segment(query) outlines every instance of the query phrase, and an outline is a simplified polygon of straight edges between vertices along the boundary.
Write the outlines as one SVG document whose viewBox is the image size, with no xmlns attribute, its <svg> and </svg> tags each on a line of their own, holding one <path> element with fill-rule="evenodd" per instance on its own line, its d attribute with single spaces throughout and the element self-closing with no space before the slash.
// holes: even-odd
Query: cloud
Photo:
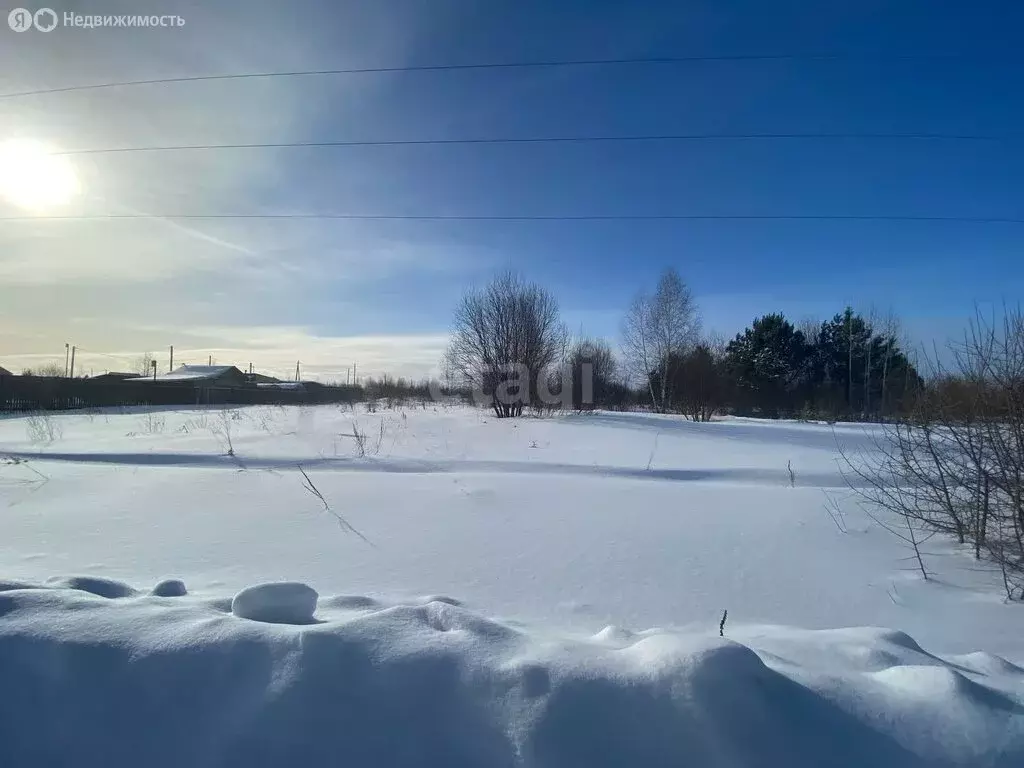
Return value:
<svg viewBox="0 0 1024 768">
<path fill-rule="evenodd" d="M 371 135 L 397 106 L 389 102 L 389 76 L 261 78 L 74 91 L 0 100 L 0 140 L 29 137 L 68 152 L 85 194 L 54 215 L 144 214 L 150 218 L 128 219 L 6 221 L 0 227 L 0 357 L 18 362 L 62 353 L 66 340 L 81 346 L 83 363 L 98 369 L 122 366 L 157 343 L 175 342 L 184 353 L 215 348 L 244 364 L 260 352 L 259 364 L 289 371 L 297 358 L 321 366 L 325 375 L 365 358 L 367 371 L 423 373 L 437 362 L 439 338 L 404 320 L 405 292 L 448 300 L 428 279 L 454 281 L 480 267 L 480 257 L 438 227 L 406 226 L 399 222 L 175 218 L 173 214 L 260 214 L 385 209 L 401 195 L 414 202 L 430 188 L 417 188 L 415 171 L 393 154 L 328 153 L 288 149 L 76 154 L 76 150 L 124 147 L 301 141 L 326 137 Z M 185 19 L 185 27 L 170 29 L 66 29 L 47 35 L 5 35 L 0 52 L 0 93 L 112 81 L 403 63 L 426 11 L 411 6 L 399 14 L 381 4 L 311 3 L 300 16 L 288 6 L 259 4 L 231 9 L 185 0 L 171 9 Z M 107 0 L 103 14 L 137 13 L 133 0 Z M 96 13 L 72 0 L 59 11 Z M 189 328 L 221 329 L 195 341 Z M 0 216 L 23 216 L 25 212 L 0 204 Z M 366 336 L 372 325 L 399 334 Z"/>
<path fill-rule="evenodd" d="M 246 369 L 251 361 L 256 371 L 288 379 L 294 376 L 296 361 L 300 362 L 302 379 L 345 381 L 349 369 L 355 364 L 358 377 L 389 375 L 415 379 L 437 375 L 440 360 L 449 339 L 444 334 L 421 334 L 365 336 L 321 336 L 303 327 L 280 326 L 247 327 L 213 327 L 186 329 L 146 328 L 149 333 L 162 332 L 179 340 L 175 348 L 175 364 L 206 364 L 212 356 L 215 363 L 235 365 Z M 134 349 L 104 350 L 82 344 L 76 354 L 76 371 L 97 373 L 109 370 L 134 370 L 136 362 L 146 350 L 155 355 L 163 371 L 169 366 L 169 349 Z M 55 360 L 63 366 L 63 344 L 50 343 L 54 353 L 26 352 L 5 355 L 0 361 L 3 366 L 15 371 Z M 37 342 L 30 348 L 39 349 Z"/>
<path fill-rule="evenodd" d="M 193 329 L 188 332 L 185 345 L 175 356 L 182 361 L 201 362 L 204 356 L 245 366 L 251 360 L 258 369 L 287 377 L 293 374 L 296 361 L 300 361 L 303 377 L 322 380 L 344 379 L 350 366 L 356 364 L 359 377 L 387 374 L 415 378 L 437 374 L 441 357 L 447 345 L 448 337 L 443 334 L 370 335 L 364 336 L 322 336 L 302 327 L 266 326 L 241 328 L 227 327 Z"/>
</svg>

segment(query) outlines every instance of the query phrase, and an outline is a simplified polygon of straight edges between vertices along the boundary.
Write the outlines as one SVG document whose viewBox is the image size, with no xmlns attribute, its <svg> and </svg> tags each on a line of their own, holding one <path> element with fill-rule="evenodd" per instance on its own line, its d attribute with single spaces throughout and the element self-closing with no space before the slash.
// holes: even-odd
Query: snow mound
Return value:
<svg viewBox="0 0 1024 768">
<path fill-rule="evenodd" d="M 376 600 L 368 596 L 350 595 L 340 595 L 327 598 L 324 598 L 319 601 L 320 606 L 324 608 L 333 608 L 341 610 L 362 610 L 380 607 L 380 603 Z"/>
<path fill-rule="evenodd" d="M 455 598 L 443 595 L 429 595 L 420 599 L 420 602 L 426 604 L 434 602 L 443 603 L 455 606 L 461 606 L 463 603 Z"/>
<path fill-rule="evenodd" d="M 599 642 L 614 645 L 621 646 L 633 641 L 635 634 L 629 630 L 613 625 L 609 625 L 594 635 L 592 639 Z"/>
<path fill-rule="evenodd" d="M 977 652 L 946 661 L 923 651 L 905 634 L 871 628 L 821 631 L 733 626 L 734 639 L 690 632 L 610 628 L 591 638 L 510 626 L 446 601 L 402 604 L 345 596 L 320 600 L 318 622 L 311 623 L 318 595 L 306 584 L 261 584 L 238 593 L 228 614 L 223 599 L 184 595 L 172 601 L 139 593 L 133 600 L 112 600 L 88 590 L 28 585 L 0 591 L 0 765 L 70 765 L 88 768 L 321 765 L 409 767 L 698 766 L 705 768 L 751 766 L 913 768 L 987 765 L 1008 768 L 1024 765 L 1024 671 L 1001 658 Z"/>
<path fill-rule="evenodd" d="M 112 599 L 131 597 L 137 594 L 136 590 L 123 582 L 106 578 L 87 576 L 74 576 L 70 577 L 49 579 L 46 585 L 82 591 L 101 597 Z"/>
<path fill-rule="evenodd" d="M 275 582 L 261 584 L 246 588 L 235 595 L 231 603 L 231 612 L 238 617 L 262 622 L 280 624 L 311 624 L 314 620 L 313 615 L 317 608 L 318 593 L 306 584 L 295 582 Z"/>
<path fill-rule="evenodd" d="M 989 653 L 979 651 L 952 657 L 948 660 L 956 663 L 970 672 L 978 674 L 998 676 L 1011 674 L 1024 675 L 1024 669 L 1002 658 Z"/>
<path fill-rule="evenodd" d="M 166 579 L 157 583 L 151 591 L 150 595 L 164 597 L 178 597 L 187 594 L 187 590 L 183 581 L 176 579 Z"/>
<path fill-rule="evenodd" d="M 27 582 L 5 579 L 0 579 L 0 592 L 15 590 L 36 588 L 36 585 Z"/>
</svg>

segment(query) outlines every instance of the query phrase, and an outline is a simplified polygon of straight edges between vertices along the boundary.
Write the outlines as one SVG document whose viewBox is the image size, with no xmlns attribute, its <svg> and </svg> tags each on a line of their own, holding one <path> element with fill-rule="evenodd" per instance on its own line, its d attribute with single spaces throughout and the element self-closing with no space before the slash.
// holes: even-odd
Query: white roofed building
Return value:
<svg viewBox="0 0 1024 768">
<path fill-rule="evenodd" d="M 189 382 L 199 385 L 211 387 L 237 387 L 244 386 L 247 382 L 246 376 L 238 367 L 227 365 L 183 365 L 169 372 L 143 378 L 160 383 Z"/>
</svg>

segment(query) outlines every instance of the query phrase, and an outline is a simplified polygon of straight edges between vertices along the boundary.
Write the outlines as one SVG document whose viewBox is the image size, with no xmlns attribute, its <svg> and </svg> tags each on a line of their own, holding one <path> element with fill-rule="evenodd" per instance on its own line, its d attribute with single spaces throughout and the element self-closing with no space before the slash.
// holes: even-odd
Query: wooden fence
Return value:
<svg viewBox="0 0 1024 768">
<path fill-rule="evenodd" d="M 0 412 L 79 409 L 88 408 L 136 406 L 184 406 L 230 404 L 309 404 L 354 402 L 362 398 L 362 388 L 347 386 L 335 387 L 308 383 L 301 389 L 293 389 L 249 386 L 231 387 L 212 385 L 208 382 L 103 381 L 50 377 L 0 375 Z"/>
</svg>

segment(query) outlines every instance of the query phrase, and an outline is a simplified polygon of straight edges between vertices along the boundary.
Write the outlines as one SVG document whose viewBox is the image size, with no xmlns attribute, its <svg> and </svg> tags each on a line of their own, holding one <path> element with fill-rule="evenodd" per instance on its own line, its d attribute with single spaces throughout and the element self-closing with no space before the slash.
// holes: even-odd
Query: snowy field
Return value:
<svg viewBox="0 0 1024 768">
<path fill-rule="evenodd" d="M 873 525 L 847 496 L 836 450 L 871 451 L 871 428 L 732 420 L 703 424 L 644 414 L 604 414 L 496 421 L 487 411 L 429 406 L 369 413 L 360 407 L 141 410 L 0 419 L 0 616 L 0 687 L 15 693 L 0 697 L 0 765 L 298 765 L 307 759 L 329 765 L 714 765 L 863 766 L 1024 765 L 1024 606 L 1005 603 L 998 574 L 935 538 L 925 547 L 934 579 L 922 581 L 899 542 Z M 245 588 L 277 581 L 301 582 L 320 594 L 298 586 Z M 841 502 L 841 518 L 825 511 L 829 496 Z M 726 608 L 725 640 L 717 635 Z"/>
</svg>

